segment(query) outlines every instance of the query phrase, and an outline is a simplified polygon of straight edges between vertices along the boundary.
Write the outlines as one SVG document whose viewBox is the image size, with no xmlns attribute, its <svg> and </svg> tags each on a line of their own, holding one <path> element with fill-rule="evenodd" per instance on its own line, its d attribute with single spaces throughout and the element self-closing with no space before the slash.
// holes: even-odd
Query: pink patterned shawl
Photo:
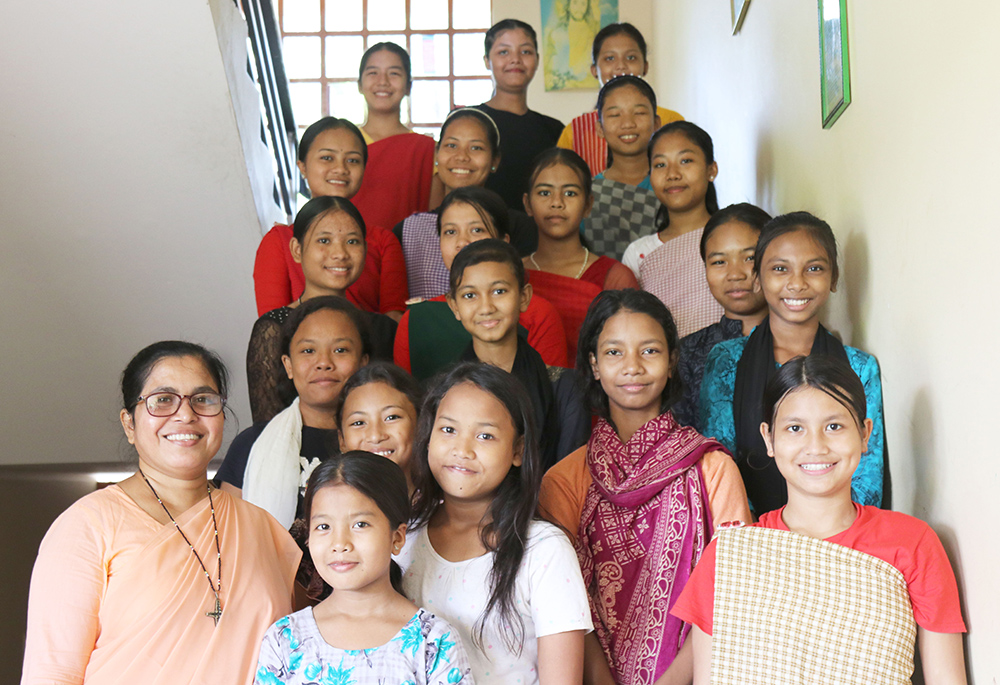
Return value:
<svg viewBox="0 0 1000 685">
<path fill-rule="evenodd" d="M 624 445 L 609 422 L 600 419 L 588 443 L 588 466 L 593 479 L 586 496 L 577 543 L 577 551 L 591 603 L 595 627 L 617 683 L 624 685 L 651 685 L 673 661 L 689 629 L 668 611 L 683 589 L 712 534 L 712 522 L 704 480 L 699 464 L 704 453 L 722 449 L 722 445 L 675 421 L 668 411 L 645 424 Z"/>
</svg>

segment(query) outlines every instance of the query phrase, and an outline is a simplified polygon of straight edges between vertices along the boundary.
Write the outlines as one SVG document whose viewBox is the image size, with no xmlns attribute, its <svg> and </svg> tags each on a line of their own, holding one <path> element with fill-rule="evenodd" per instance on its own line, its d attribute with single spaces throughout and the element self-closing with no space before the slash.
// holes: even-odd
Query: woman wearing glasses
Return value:
<svg viewBox="0 0 1000 685">
<path fill-rule="evenodd" d="M 219 357 L 197 344 L 166 340 L 139 351 L 122 373 L 123 406 L 119 415 L 126 437 L 138 454 L 137 473 L 120 483 L 81 498 L 55 521 L 42 542 L 31 579 L 23 683 L 148 684 L 185 683 L 251 683 L 256 659 L 256 645 L 270 623 L 289 612 L 293 577 L 301 553 L 290 537 L 266 512 L 212 487 L 205 470 L 222 442 L 228 374 Z"/>
</svg>

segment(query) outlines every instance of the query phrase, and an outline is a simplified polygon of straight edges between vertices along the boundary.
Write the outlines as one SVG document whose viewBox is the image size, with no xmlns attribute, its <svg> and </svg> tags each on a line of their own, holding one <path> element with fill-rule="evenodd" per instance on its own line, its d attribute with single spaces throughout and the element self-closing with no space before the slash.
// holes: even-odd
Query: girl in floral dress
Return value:
<svg viewBox="0 0 1000 685">
<path fill-rule="evenodd" d="M 390 460 L 367 452 L 352 451 L 321 464 L 311 475 L 305 498 L 305 511 L 309 526 L 309 550 L 318 573 L 334 590 L 324 601 L 278 620 L 265 634 L 259 654 L 255 685 L 322 683 L 326 685 L 349 685 L 355 683 L 384 683 L 388 685 L 468 685 L 473 683 L 469 663 L 456 632 L 449 624 L 409 601 L 400 592 L 402 571 L 392 558 L 404 545 L 410 509 L 406 480 L 400 467 Z"/>
</svg>

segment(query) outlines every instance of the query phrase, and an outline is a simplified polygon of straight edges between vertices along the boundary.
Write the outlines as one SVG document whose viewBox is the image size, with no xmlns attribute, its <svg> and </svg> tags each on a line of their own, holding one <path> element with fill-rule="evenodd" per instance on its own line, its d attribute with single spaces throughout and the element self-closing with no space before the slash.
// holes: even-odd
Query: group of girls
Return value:
<svg viewBox="0 0 1000 685">
<path fill-rule="evenodd" d="M 647 66 L 643 36 L 627 23 L 608 26 L 594 39 L 594 73 L 602 84 L 596 110 L 573 121 L 555 148 L 559 123 L 528 110 L 525 93 L 538 62 L 534 30 L 508 19 L 486 33 L 486 60 L 495 75 L 491 102 L 451 112 L 435 145 L 413 138 L 399 124 L 400 101 L 409 91 L 409 59 L 398 47 L 378 43 L 362 58 L 358 83 L 370 107 L 364 128 L 330 117 L 308 127 L 299 149 L 300 168 L 313 196 L 289 227 L 275 226 L 262 243 L 255 272 L 261 318 L 254 325 L 247 364 L 254 423 L 233 440 L 217 478 L 227 502 L 241 498 L 266 510 L 297 539 L 306 558 L 298 569 L 297 611 L 271 617 L 255 666 L 256 683 L 690 683 L 822 681 L 837 667 L 835 682 L 903 682 L 912 671 L 914 635 L 919 640 L 926 683 L 963 683 L 962 622 L 954 576 L 935 533 L 916 519 L 887 511 L 889 490 L 878 364 L 872 356 L 842 344 L 820 324 L 820 311 L 838 281 L 838 253 L 831 227 L 804 211 L 773 218 L 752 205 L 717 206 L 713 141 L 703 129 L 660 107 L 644 76 Z M 194 397 L 224 398 L 224 384 L 186 379 L 126 391 L 122 420 L 128 435 L 134 411 L 172 417 L 149 403 L 149 393 L 179 397 L 174 414 L 196 426 L 211 414 Z M 413 153 L 415 193 L 392 151 L 396 145 Z M 172 449 L 199 442 L 193 429 L 172 441 Z M 834 616 L 816 601 L 818 588 L 831 593 Z M 137 481 L 122 486 L 125 495 L 149 499 Z M 381 144 L 380 177 L 367 148 Z"/>
</svg>

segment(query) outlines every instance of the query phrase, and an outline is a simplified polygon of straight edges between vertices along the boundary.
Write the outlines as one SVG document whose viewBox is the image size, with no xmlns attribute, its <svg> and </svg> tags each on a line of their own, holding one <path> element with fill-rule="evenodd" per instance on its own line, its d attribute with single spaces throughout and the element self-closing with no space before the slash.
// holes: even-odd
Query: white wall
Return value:
<svg viewBox="0 0 1000 685">
<path fill-rule="evenodd" d="M 594 108 L 597 99 L 598 89 L 558 91 L 546 92 L 544 84 L 543 66 L 540 62 L 538 71 L 529 88 L 528 102 L 531 109 L 556 118 L 567 124 L 575 117 Z M 619 21 L 632 23 L 642 31 L 650 47 L 649 56 L 650 60 L 654 60 L 657 52 L 652 31 L 648 28 L 652 26 L 653 0 L 619 0 Z M 507 18 L 519 19 L 528 23 L 541 35 L 541 17 L 539 0 L 493 0 L 493 17 L 494 23 Z M 654 78 L 652 68 L 649 77 Z"/>
<path fill-rule="evenodd" d="M 830 221 L 842 249 L 843 280 L 827 318 L 846 340 L 875 354 L 881 362 L 888 438 L 895 488 L 895 508 L 925 518 L 941 536 L 957 569 L 969 634 L 967 641 L 973 679 L 982 685 L 1000 680 L 1000 592 L 997 588 L 1000 530 L 992 521 L 993 506 L 1000 497 L 1000 449 L 992 428 L 1000 411 L 1000 362 L 995 347 L 1000 329 L 991 305 L 997 285 L 993 257 L 1000 253 L 997 209 L 1000 91 L 995 87 L 1000 45 L 994 34 L 1000 20 L 998 4 L 959 0 L 943 5 L 929 1 L 848 2 L 850 54 L 854 101 L 830 131 L 821 129 L 816 3 L 797 0 L 758 0 L 750 6 L 741 34 L 731 37 L 728 3 L 665 0 L 654 7 L 658 52 L 651 77 L 659 95 L 713 135 L 720 170 L 718 183 L 721 205 L 749 199 L 776 213 L 805 208 Z"/>
<path fill-rule="evenodd" d="M 41 1 L 7 4 L 0 27 L 0 223 L 0 347 L 0 391 L 2 395 L 0 464 L 39 462 L 99 462 L 117 459 L 122 441 L 115 402 L 118 376 L 131 355 L 153 340 L 178 337 L 202 342 L 220 351 L 234 373 L 234 406 L 247 418 L 243 364 L 246 342 L 255 316 L 251 271 L 263 221 L 254 200 L 223 59 L 237 60 L 229 75 L 245 70 L 237 40 L 222 55 L 210 4 L 193 0 L 154 4 L 112 0 L 78 3 Z M 220 18 L 244 32 L 229 0 L 213 0 Z"/>
</svg>

